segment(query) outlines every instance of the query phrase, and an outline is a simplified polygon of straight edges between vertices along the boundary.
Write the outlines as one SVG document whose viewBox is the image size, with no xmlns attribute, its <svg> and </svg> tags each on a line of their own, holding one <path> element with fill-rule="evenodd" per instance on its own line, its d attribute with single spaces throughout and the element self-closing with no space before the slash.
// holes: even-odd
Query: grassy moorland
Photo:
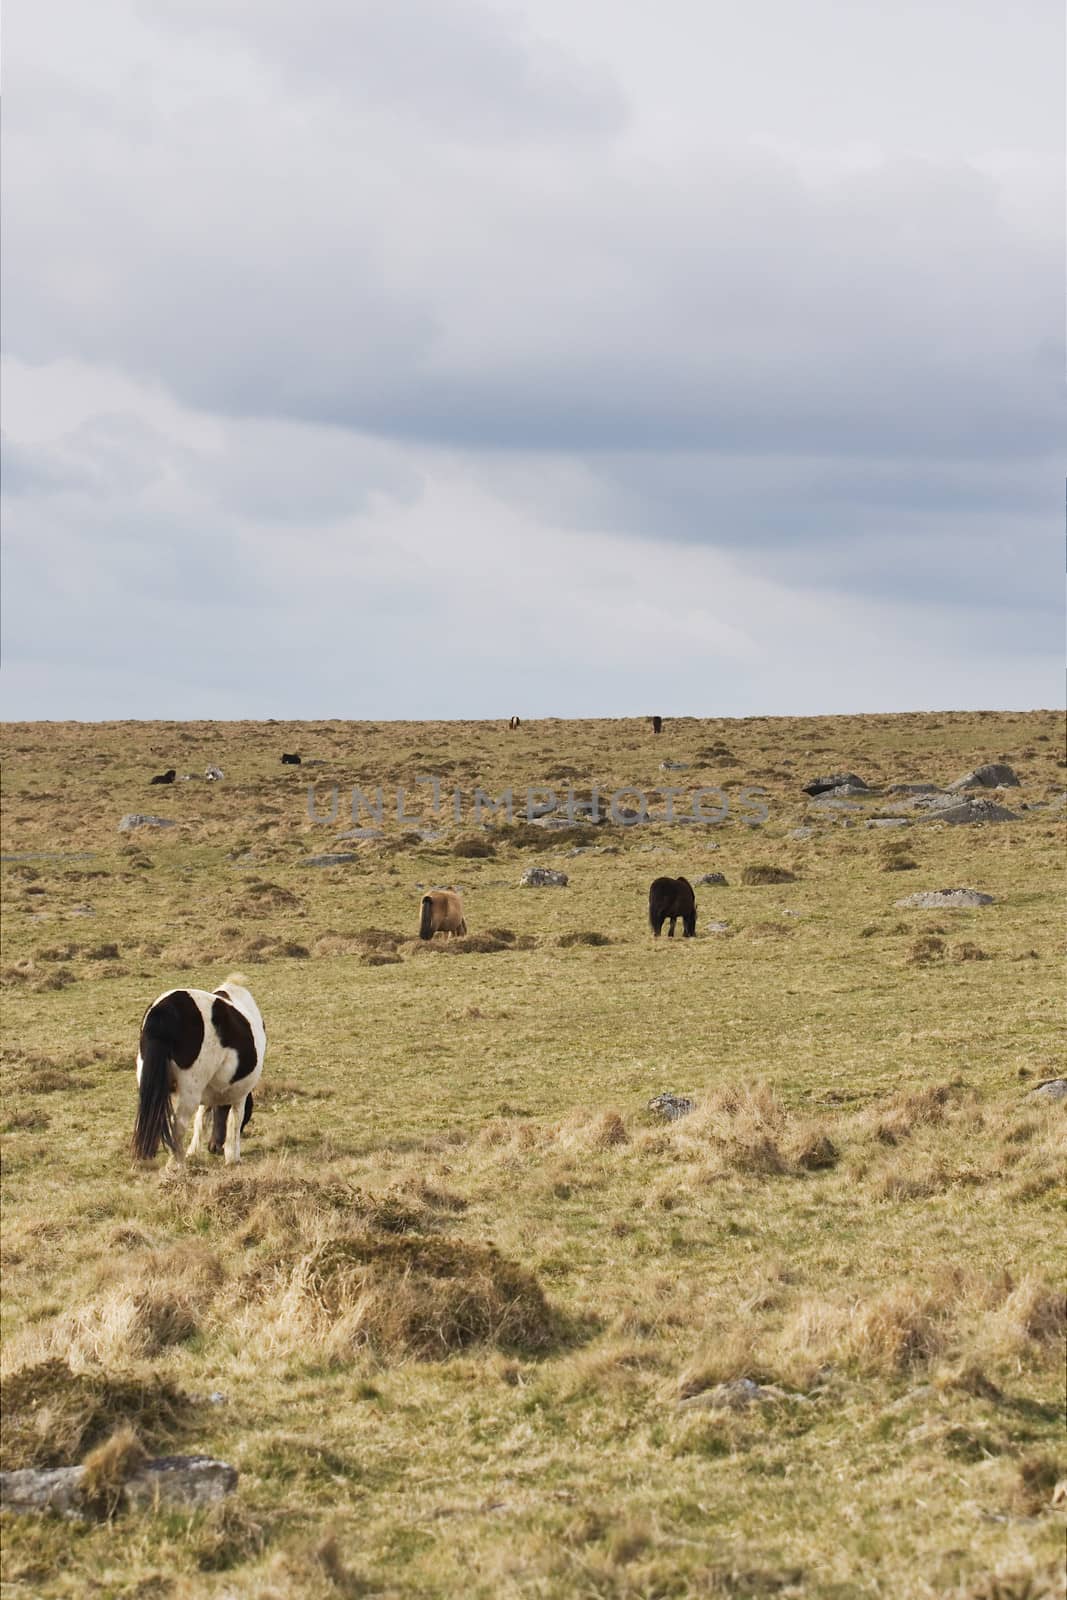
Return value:
<svg viewBox="0 0 1067 1600">
<path fill-rule="evenodd" d="M 559 1597 L 777 1596 L 1031 1600 L 1062 1593 L 1064 1334 L 1061 1204 L 1066 1114 L 1026 1092 L 1062 1070 L 1063 725 L 1054 712 L 670 722 L 658 739 L 640 721 L 491 724 L 22 724 L 3 731 L 4 1466 L 74 1462 L 126 1426 L 150 1449 L 214 1453 L 241 1469 L 237 1494 L 211 1513 L 69 1523 L 4 1517 L 4 1597 Z M 137 1027 L 145 1005 L 168 986 L 216 984 L 233 968 L 246 972 L 270 1034 L 266 1070 L 237 1170 L 205 1157 L 182 1171 L 135 1168 L 129 1158 Z M 628 786 L 721 787 L 734 804 L 719 826 L 475 827 L 471 790 Z M 1015 766 L 1017 822 L 866 828 L 888 796 L 844 810 L 810 804 L 802 783 L 843 766 L 874 784 L 950 779 L 991 759 Z M 344 841 L 352 786 L 394 793 L 430 773 L 466 796 L 426 830 L 386 817 L 380 838 Z M 698 938 L 652 942 L 644 905 L 653 876 L 715 872 L 728 882 L 698 887 Z M 470 938 L 427 948 L 414 939 L 422 886 L 462 885 Z M 978 911 L 902 911 L 902 895 L 965 884 L 996 896 Z M 666 1124 L 645 1109 L 665 1089 L 694 1098 L 691 1115 Z M 314 778 L 322 810 L 337 783 L 341 812 L 334 824 L 309 821 L 305 792 Z M 518 888 L 532 863 L 565 869 L 568 888 Z M 767 822 L 742 821 L 739 792 L 764 788 Z M 173 819 L 169 830 L 115 831 L 129 811 Z M 741 1377 L 763 1389 L 750 1405 L 721 1405 Z M 149 775 L 171 766 L 195 780 L 149 788 Z M 337 848 L 355 858 L 323 869 L 303 858 Z M 324 766 L 280 766 L 286 749 Z"/>
</svg>

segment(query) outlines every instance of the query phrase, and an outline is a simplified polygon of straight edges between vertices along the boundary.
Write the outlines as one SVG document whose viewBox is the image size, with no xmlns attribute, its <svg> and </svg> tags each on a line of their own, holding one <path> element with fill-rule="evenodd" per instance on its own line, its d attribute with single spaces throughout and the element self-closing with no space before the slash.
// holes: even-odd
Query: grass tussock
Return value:
<svg viewBox="0 0 1067 1600">
<path fill-rule="evenodd" d="M 4 1422 L 0 1443 L 3 1470 L 70 1465 L 125 1425 L 134 1430 L 140 1439 L 157 1445 L 170 1441 L 190 1412 L 190 1397 L 162 1377 L 93 1369 L 75 1372 L 64 1359 L 53 1358 L 43 1363 L 19 1368 L 3 1378 L 0 1388 Z"/>
<path fill-rule="evenodd" d="M 533 1275 L 491 1248 L 438 1237 L 361 1233 L 332 1238 L 300 1259 L 282 1293 L 285 1317 L 335 1354 L 365 1348 L 382 1358 L 414 1357 L 433 1361 L 480 1343 L 527 1354 L 546 1350 L 559 1336 L 559 1320 Z"/>
<path fill-rule="evenodd" d="M 797 881 L 796 874 L 785 868 L 765 863 L 756 863 L 744 867 L 741 874 L 742 885 L 753 886 L 793 883 Z"/>
<path fill-rule="evenodd" d="M 612 941 L 609 936 L 593 931 L 582 932 L 574 931 L 557 937 L 556 944 L 558 948 L 571 948 L 577 946 L 587 946 L 601 948 L 611 945 Z"/>
<path fill-rule="evenodd" d="M 104 1442 L 96 1446 L 86 1457 L 84 1463 L 85 1473 L 81 1488 L 86 1504 L 100 1516 L 111 1518 L 119 1507 L 123 1488 L 128 1478 L 148 1459 L 148 1455 L 137 1433 L 128 1422 L 123 1422 Z"/>
</svg>

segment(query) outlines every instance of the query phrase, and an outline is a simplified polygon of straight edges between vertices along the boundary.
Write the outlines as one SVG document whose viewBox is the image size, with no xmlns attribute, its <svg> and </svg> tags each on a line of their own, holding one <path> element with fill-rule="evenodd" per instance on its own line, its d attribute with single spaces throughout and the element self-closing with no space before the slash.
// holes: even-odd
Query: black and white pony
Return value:
<svg viewBox="0 0 1067 1600">
<path fill-rule="evenodd" d="M 240 1161 L 240 1134 L 251 1114 L 252 1092 L 262 1073 L 266 1036 L 260 1012 L 241 975 L 232 973 L 214 993 L 196 989 L 174 989 L 163 994 L 147 1010 L 142 1021 L 137 1061 L 138 1107 L 132 1144 L 135 1157 L 148 1160 L 156 1155 L 162 1142 L 180 1163 L 190 1117 L 196 1113 L 188 1155 L 199 1150 L 206 1113 L 210 1113 L 213 1125 L 208 1149 L 214 1154 L 223 1147 L 227 1165 Z"/>
</svg>

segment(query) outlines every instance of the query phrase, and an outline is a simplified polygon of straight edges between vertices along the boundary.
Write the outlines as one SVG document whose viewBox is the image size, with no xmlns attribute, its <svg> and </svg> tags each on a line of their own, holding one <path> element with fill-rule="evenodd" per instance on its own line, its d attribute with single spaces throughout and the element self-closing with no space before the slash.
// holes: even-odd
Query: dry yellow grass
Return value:
<svg viewBox="0 0 1067 1600">
<path fill-rule="evenodd" d="M 1062 1549 L 1064 1284 L 1058 1244 L 1067 1116 L 1025 1092 L 1062 1069 L 1062 720 L 1050 713 L 672 722 L 656 740 L 643 723 L 401 724 L 8 726 L 3 804 L 4 1465 L 97 1459 L 103 1502 L 138 1448 L 204 1450 L 240 1468 L 238 1494 L 214 1513 L 86 1527 L 20 1520 L 4 1527 L 4 1595 L 292 1599 L 344 1595 L 513 1597 L 747 1595 L 985 1600 L 1054 1595 Z M 245 968 L 270 1033 L 266 1069 L 236 1172 L 205 1158 L 181 1172 L 130 1168 L 137 1024 L 146 1003 L 172 984 L 215 984 L 236 964 Z M 658 785 L 766 788 L 767 823 L 704 828 L 472 826 L 472 788 Z M 919 822 L 889 838 L 863 824 L 893 797 L 873 796 L 850 813 L 810 804 L 800 785 L 823 771 L 856 770 L 873 785 L 925 778 L 942 783 L 993 758 L 1016 766 L 1018 822 L 972 828 Z M 426 818 L 429 839 L 385 812 L 381 837 L 348 839 L 351 788 L 405 788 L 410 816 L 431 772 L 466 791 L 464 815 Z M 697 885 L 698 938 L 653 941 L 647 926 L 647 884 L 665 872 Z M 470 935 L 427 947 L 415 937 L 421 892 L 461 886 Z M 902 893 L 960 884 L 997 897 L 979 911 L 901 911 Z M 766 1397 L 735 1411 L 711 1405 L 716 1385 L 747 1377 Z M 567 889 L 518 888 L 530 860 L 569 872 Z M 155 770 L 202 771 L 212 761 L 227 778 L 146 788 Z M 692 1097 L 695 1110 L 669 1123 L 645 1109 L 664 1090 Z M 118 818 L 139 810 L 172 818 L 174 829 L 118 835 Z M 308 819 L 309 780 L 324 814 L 336 781 L 340 813 L 331 825 Z M 335 847 L 354 859 L 321 868 L 302 863 Z M 324 767 L 280 767 L 292 748 Z"/>
</svg>

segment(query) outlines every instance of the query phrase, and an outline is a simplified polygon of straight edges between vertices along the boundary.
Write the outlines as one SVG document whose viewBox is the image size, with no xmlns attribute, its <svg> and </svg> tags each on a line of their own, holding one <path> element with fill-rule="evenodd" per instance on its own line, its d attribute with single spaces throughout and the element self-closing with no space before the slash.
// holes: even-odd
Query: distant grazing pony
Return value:
<svg viewBox="0 0 1067 1600">
<path fill-rule="evenodd" d="M 651 723 L 653 733 L 657 735 L 662 732 L 663 720 L 661 716 L 657 715 L 653 715 L 649 719 Z"/>
<path fill-rule="evenodd" d="M 240 1133 L 251 1112 L 251 1093 L 262 1073 L 266 1036 L 260 1012 L 240 974 L 231 974 L 214 993 L 196 989 L 175 989 L 162 994 L 147 1010 L 142 1021 L 137 1062 L 138 1106 L 131 1148 L 138 1159 L 152 1159 L 163 1143 L 178 1163 L 184 1159 L 183 1148 L 190 1117 L 196 1113 L 188 1155 L 199 1150 L 206 1111 L 212 1113 L 212 1134 L 209 1147 L 223 1145 L 227 1165 L 240 1161 Z"/>
<path fill-rule="evenodd" d="M 166 772 L 152 777 L 150 781 L 150 785 L 173 784 L 176 779 L 176 769 L 168 769 Z"/>
<path fill-rule="evenodd" d="M 297 753 L 283 753 L 281 757 L 281 764 L 297 765 L 301 764 L 301 756 Z"/>
<path fill-rule="evenodd" d="M 697 911 L 693 887 L 686 878 L 660 877 L 651 884 L 649 892 L 649 920 L 653 935 L 659 938 L 664 921 L 669 919 L 668 937 L 674 937 L 676 920 L 682 919 L 685 938 L 695 936 Z"/>
<path fill-rule="evenodd" d="M 509 721 L 508 727 L 510 731 L 514 731 L 520 727 L 520 720 L 518 716 L 512 716 Z"/>
<path fill-rule="evenodd" d="M 424 940 L 430 940 L 437 932 L 444 932 L 450 935 L 466 935 L 467 929 L 463 914 L 462 900 L 458 892 L 447 890 L 429 892 L 422 897 L 419 937 Z"/>
</svg>

